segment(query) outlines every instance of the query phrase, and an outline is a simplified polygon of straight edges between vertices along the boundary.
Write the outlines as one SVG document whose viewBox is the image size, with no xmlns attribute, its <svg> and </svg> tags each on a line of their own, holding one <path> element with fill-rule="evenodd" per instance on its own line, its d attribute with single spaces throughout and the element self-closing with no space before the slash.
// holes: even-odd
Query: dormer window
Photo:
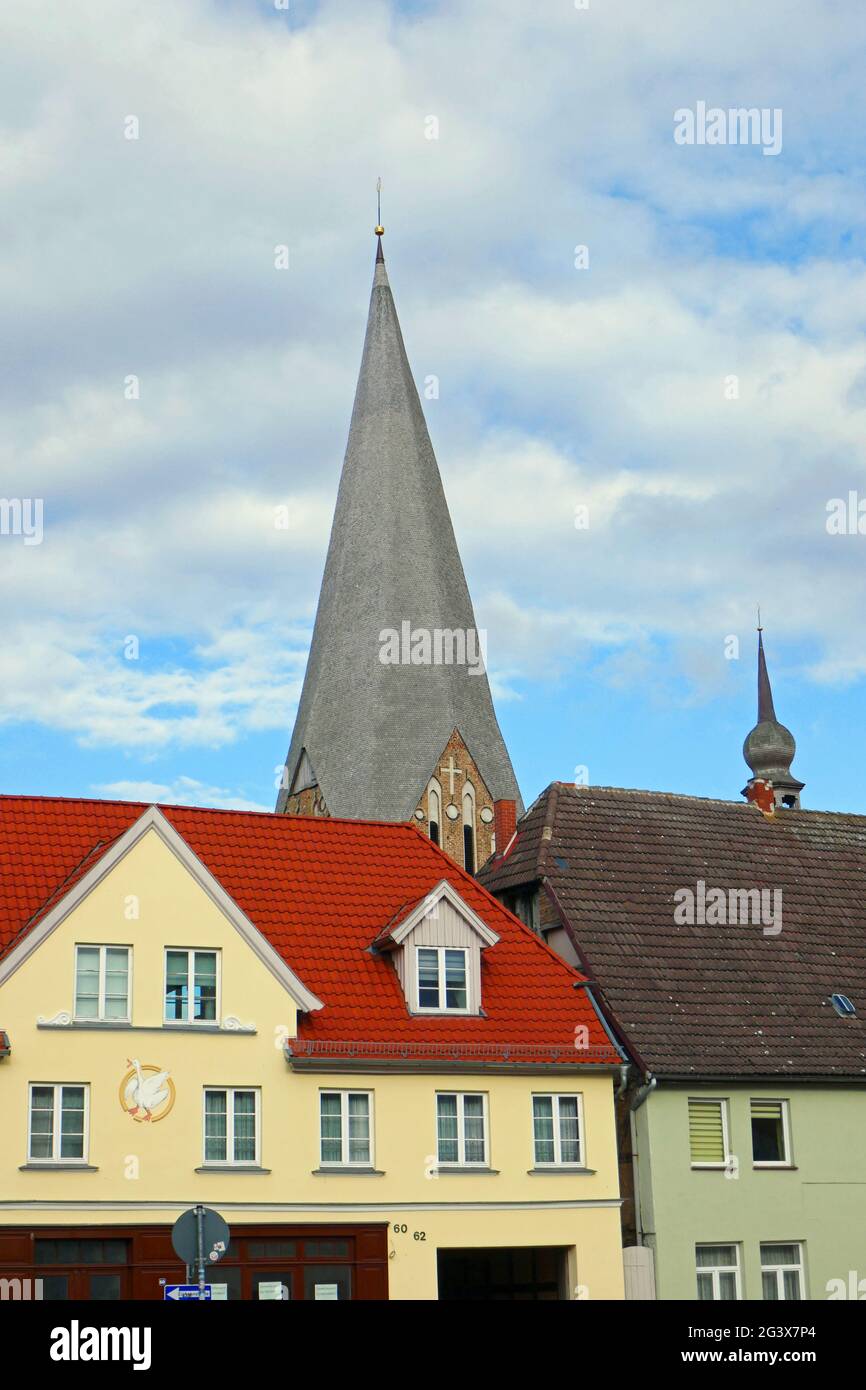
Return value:
<svg viewBox="0 0 866 1390">
<path fill-rule="evenodd" d="M 403 905 L 375 939 L 373 949 L 391 956 L 410 1014 L 452 1014 L 477 1015 L 482 1012 L 481 959 L 483 951 L 496 945 L 499 937 L 464 900 L 448 880 L 443 880 L 420 901 Z"/>
<path fill-rule="evenodd" d="M 455 1012 L 468 1012 L 467 950 L 444 947 L 424 947 L 417 948 L 418 1011 Z"/>
</svg>

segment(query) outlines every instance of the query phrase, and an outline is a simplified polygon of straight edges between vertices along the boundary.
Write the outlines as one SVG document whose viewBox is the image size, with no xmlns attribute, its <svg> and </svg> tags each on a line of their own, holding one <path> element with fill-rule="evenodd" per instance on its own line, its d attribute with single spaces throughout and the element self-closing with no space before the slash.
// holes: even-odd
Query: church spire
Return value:
<svg viewBox="0 0 866 1390">
<path fill-rule="evenodd" d="M 758 721 L 745 740 L 742 753 L 753 774 L 742 792 L 748 799 L 760 802 L 759 793 L 763 790 L 755 784 L 770 784 L 772 791 L 772 802 L 767 792 L 766 798 L 770 806 L 799 809 L 799 794 L 805 784 L 793 777 L 790 766 L 796 751 L 796 743 L 790 731 L 777 721 L 763 643 L 763 628 L 758 626 Z"/>
<path fill-rule="evenodd" d="M 413 817 L 447 848 L 450 836 L 463 862 L 487 858 L 496 799 L 520 803 L 519 790 L 494 711 L 484 661 L 484 634 L 479 634 L 436 461 L 406 353 L 382 251 L 382 223 L 378 223 L 374 277 L 359 377 L 305 679 L 276 811 L 404 821 Z"/>
</svg>

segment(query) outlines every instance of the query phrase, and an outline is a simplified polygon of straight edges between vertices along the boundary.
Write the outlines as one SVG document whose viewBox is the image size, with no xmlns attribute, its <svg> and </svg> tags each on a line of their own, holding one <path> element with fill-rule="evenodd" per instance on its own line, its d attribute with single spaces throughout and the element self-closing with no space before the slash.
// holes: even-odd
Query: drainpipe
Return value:
<svg viewBox="0 0 866 1390">
<path fill-rule="evenodd" d="M 630 1063 L 626 1062 L 620 1068 L 620 1083 L 615 1095 L 615 1100 L 621 1098 L 627 1088 L 628 1080 L 630 1069 Z"/>
<path fill-rule="evenodd" d="M 650 1076 L 646 1084 L 638 1089 L 632 1102 L 629 1108 L 632 1114 L 642 1106 L 652 1092 L 657 1086 L 657 1077 Z"/>
<path fill-rule="evenodd" d="M 635 1119 L 635 1113 L 645 1102 L 657 1086 L 657 1077 L 647 1074 L 648 1078 L 645 1084 L 638 1089 L 629 1107 L 632 1150 L 633 1182 L 635 1205 L 635 1228 L 639 1245 L 644 1245 L 644 1236 L 642 1218 L 639 1157 Z"/>
</svg>

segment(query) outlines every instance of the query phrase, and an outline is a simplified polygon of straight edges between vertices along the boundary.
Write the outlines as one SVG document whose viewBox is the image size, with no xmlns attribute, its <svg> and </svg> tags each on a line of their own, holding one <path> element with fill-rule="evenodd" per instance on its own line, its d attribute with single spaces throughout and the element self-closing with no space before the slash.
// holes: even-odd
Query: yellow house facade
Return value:
<svg viewBox="0 0 866 1390">
<path fill-rule="evenodd" d="M 0 958 L 0 1025 L 8 1043 L 0 1067 L 4 1135 L 0 1193 L 0 1278 L 39 1280 L 47 1298 L 159 1298 L 186 1275 L 170 1245 L 170 1228 L 181 1213 L 199 1202 L 221 1213 L 232 1232 L 228 1251 L 207 1270 L 217 1298 L 621 1298 L 622 1270 L 614 1101 L 620 1063 L 574 974 L 412 827 L 345 824 L 352 855 L 363 854 L 378 904 L 367 903 L 340 848 L 340 825 L 233 813 L 168 811 L 115 804 L 113 840 L 87 820 L 89 803 L 75 803 L 79 814 L 66 828 L 70 871 L 9 938 Z M 40 826 L 27 842 L 36 878 L 54 855 L 67 803 L 32 801 Z M 532 984 L 526 1012 L 543 1043 L 508 1035 L 522 980 Z M 243 905 L 213 870 L 219 855 L 253 880 Z M 549 1029 L 535 1018 L 546 989 L 552 1001 Z M 403 886 L 393 866 L 395 844 L 405 861 Z M 384 892 L 377 855 L 396 884 Z M 414 996 L 405 999 L 401 978 L 412 974 Z M 378 898 L 395 908 L 380 922 Z M 18 807 L 2 809 L 7 832 Z M 249 869 L 258 843 L 263 865 Z"/>
</svg>

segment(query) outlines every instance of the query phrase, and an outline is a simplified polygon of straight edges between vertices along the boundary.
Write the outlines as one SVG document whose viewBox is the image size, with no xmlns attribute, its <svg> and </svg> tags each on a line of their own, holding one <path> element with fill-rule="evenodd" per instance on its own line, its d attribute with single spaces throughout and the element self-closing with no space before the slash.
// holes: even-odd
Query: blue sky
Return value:
<svg viewBox="0 0 866 1390">
<path fill-rule="evenodd" d="M 865 812 L 866 534 L 828 535 L 827 503 L 852 491 L 866 500 L 866 311 L 863 70 L 866 11 L 859 0 L 641 4 L 452 0 L 448 3 L 256 3 L 155 0 L 137 9 L 84 0 L 70 12 L 36 3 L 4 17 L 0 61 L 0 173 L 8 231 L 0 265 L 3 342 L 0 495 L 44 498 L 43 543 L 0 534 L 5 641 L 0 652 L 0 787 L 3 791 L 154 798 L 270 808 L 300 688 L 357 373 L 372 269 L 376 177 L 381 174 L 389 271 L 416 380 L 439 377 L 439 398 L 424 403 L 491 668 L 497 708 L 526 800 L 585 765 L 590 781 L 736 798 L 747 775 L 740 748 L 755 716 L 755 606 L 760 601 L 778 715 L 796 735 L 805 806 Z M 783 147 L 676 145 L 673 112 L 698 103 L 782 110 Z M 589 506 L 589 529 L 574 528 L 576 506 Z M 278 245 L 289 247 L 289 270 L 273 267 Z M 589 247 L 589 268 L 575 269 L 575 246 Z M 274 528 L 277 507 L 288 507 L 289 530 Z"/>
</svg>

